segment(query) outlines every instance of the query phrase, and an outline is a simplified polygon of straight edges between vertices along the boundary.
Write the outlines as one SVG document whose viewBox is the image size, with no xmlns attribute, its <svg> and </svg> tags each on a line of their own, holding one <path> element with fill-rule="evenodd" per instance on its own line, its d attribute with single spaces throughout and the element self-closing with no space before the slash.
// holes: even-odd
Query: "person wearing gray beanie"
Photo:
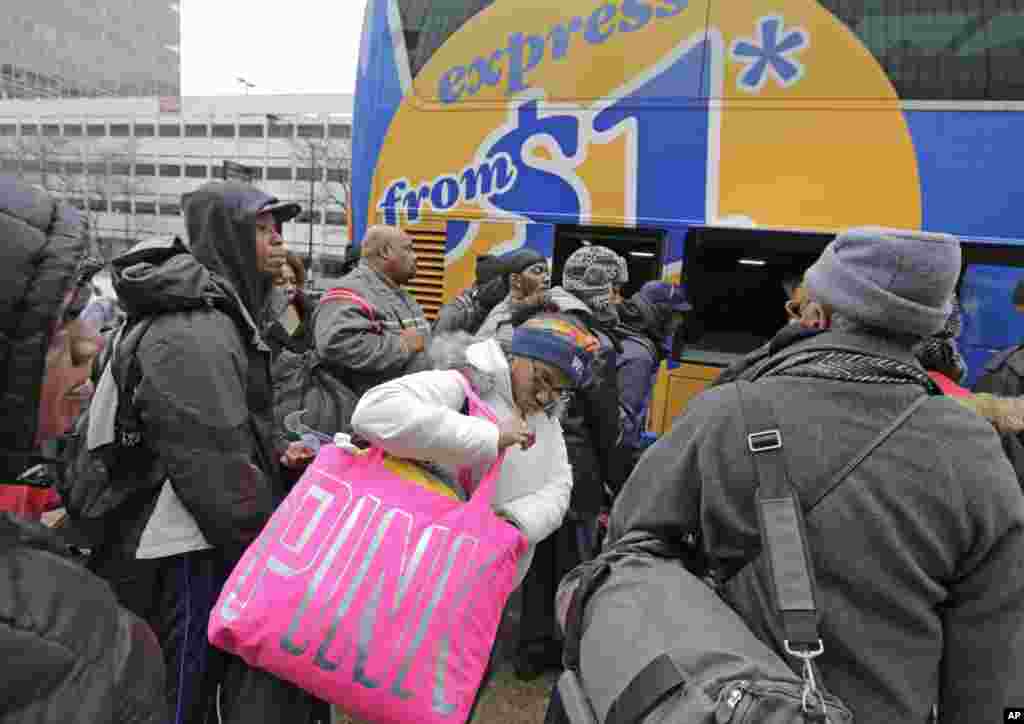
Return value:
<svg viewBox="0 0 1024 724">
<path fill-rule="evenodd" d="M 961 269 L 961 251 L 959 239 L 951 235 L 870 227 L 851 229 L 840 234 L 830 243 L 818 260 L 805 274 L 805 283 L 811 297 L 844 317 L 872 328 L 919 337 L 931 337 L 943 328 L 952 311 L 952 297 Z"/>
<path fill-rule="evenodd" d="M 615 299 L 615 285 L 625 283 L 622 258 L 606 246 L 583 246 L 573 253 L 565 262 L 562 285 L 565 290 L 579 299 L 590 309 L 595 319 L 601 323 L 614 325 L 618 324 L 618 314 Z"/>
<path fill-rule="evenodd" d="M 961 270 L 961 243 L 950 235 L 860 227 L 839 234 L 805 275 L 810 301 L 801 307 L 801 320 L 772 339 L 767 356 L 742 369 L 733 379 L 691 399 L 670 430 L 645 451 L 614 503 L 601 556 L 610 564 L 651 536 L 695 575 L 722 574 L 727 582 L 723 589 L 733 610 L 779 652 L 792 643 L 795 618 L 779 610 L 776 557 L 765 553 L 764 536 L 778 501 L 763 497 L 765 476 L 775 474 L 791 487 L 804 517 L 778 538 L 789 537 L 814 566 L 800 601 L 820 600 L 817 629 L 810 624 L 807 639 L 820 647 L 814 665 L 831 694 L 846 704 L 858 724 L 929 721 L 936 703 L 941 724 L 967 724 L 1000 717 L 1002 708 L 1019 697 L 1024 668 L 1024 577 L 1015 575 L 1024 559 L 1024 501 L 1017 475 L 994 428 L 1018 416 L 1012 404 L 977 395 L 953 400 L 954 384 L 941 386 L 929 372 L 961 372 L 950 347 L 957 335 L 952 296 Z M 669 625 L 662 601 L 652 599 L 634 612 L 654 630 Z M 613 647 L 614 635 L 592 626 L 586 636 Z M 773 443 L 759 451 L 752 442 L 759 432 Z M 558 595 L 563 602 L 574 581 L 570 573 Z M 936 361 L 934 340 L 947 347 Z"/>
</svg>

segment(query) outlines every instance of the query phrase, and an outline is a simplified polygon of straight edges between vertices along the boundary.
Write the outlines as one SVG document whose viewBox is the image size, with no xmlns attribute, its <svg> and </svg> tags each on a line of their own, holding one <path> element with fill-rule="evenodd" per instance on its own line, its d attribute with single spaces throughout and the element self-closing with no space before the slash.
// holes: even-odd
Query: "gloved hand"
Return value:
<svg viewBox="0 0 1024 724">
<path fill-rule="evenodd" d="M 505 299 L 509 293 L 508 283 L 506 277 L 501 276 L 492 280 L 486 284 L 478 288 L 476 296 L 477 304 L 484 310 L 488 312 Z"/>
</svg>

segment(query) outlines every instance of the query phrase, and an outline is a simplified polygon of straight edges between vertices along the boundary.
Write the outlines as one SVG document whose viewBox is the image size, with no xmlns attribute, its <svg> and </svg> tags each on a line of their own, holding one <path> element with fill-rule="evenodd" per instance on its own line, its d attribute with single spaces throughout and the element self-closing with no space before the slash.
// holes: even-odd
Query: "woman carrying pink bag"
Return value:
<svg viewBox="0 0 1024 724">
<path fill-rule="evenodd" d="M 352 419 L 353 432 L 396 457 L 432 462 L 451 472 L 451 479 L 458 479 L 458 471 L 468 466 L 480 476 L 505 449 L 505 457 L 491 502 L 493 511 L 519 529 L 531 547 L 519 560 L 517 585 L 529 568 L 534 546 L 558 529 L 567 510 L 572 486 L 572 476 L 559 417 L 573 390 L 588 381 L 598 342 L 567 316 L 542 313 L 516 328 L 508 355 L 494 339 L 476 343 L 466 335 L 438 338 L 430 349 L 437 369 L 405 376 L 369 390 L 359 402 Z M 496 416 L 498 424 L 462 413 L 467 404 L 463 375 Z"/>
</svg>

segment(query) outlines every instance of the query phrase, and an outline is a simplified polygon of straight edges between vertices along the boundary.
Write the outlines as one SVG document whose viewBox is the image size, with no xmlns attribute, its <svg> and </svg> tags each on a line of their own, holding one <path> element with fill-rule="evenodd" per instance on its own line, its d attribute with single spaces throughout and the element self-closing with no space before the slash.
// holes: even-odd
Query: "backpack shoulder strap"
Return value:
<svg viewBox="0 0 1024 724">
<path fill-rule="evenodd" d="M 338 287 L 330 290 L 319 300 L 319 305 L 323 305 L 330 302 L 346 302 L 354 304 L 362 309 L 371 322 L 375 333 L 380 335 L 383 331 L 383 326 L 377 316 L 375 308 L 361 296 L 352 290 Z"/>
<path fill-rule="evenodd" d="M 766 554 L 778 611 L 781 616 L 787 652 L 807 662 L 823 650 L 818 631 L 815 586 L 805 532 L 804 515 L 830 493 L 914 414 L 931 397 L 926 394 L 920 396 L 835 475 L 808 506 L 800 500 L 788 470 L 782 436 L 773 407 L 762 393 L 763 387 L 756 384 L 739 382 L 736 386 L 741 416 L 745 425 L 747 451 L 752 455 L 757 481 L 757 508 L 763 548 Z"/>
<path fill-rule="evenodd" d="M 118 398 L 116 425 L 119 444 L 126 447 L 138 445 L 141 441 L 142 425 L 134 405 L 134 395 L 142 376 L 141 364 L 138 359 L 137 352 L 143 338 L 153 323 L 155 316 L 149 316 L 139 320 L 127 323 L 112 354 L 108 364 L 112 365 L 111 373 L 117 386 Z"/>
<path fill-rule="evenodd" d="M 753 462 L 757 485 L 756 502 L 762 544 L 769 568 L 775 602 L 782 621 L 785 649 L 794 655 L 820 653 L 822 644 L 818 630 L 814 580 L 805 533 L 802 506 L 791 482 L 781 431 L 772 405 L 754 384 L 739 382 L 736 386 L 739 409 L 745 430 L 745 447 Z"/>
</svg>

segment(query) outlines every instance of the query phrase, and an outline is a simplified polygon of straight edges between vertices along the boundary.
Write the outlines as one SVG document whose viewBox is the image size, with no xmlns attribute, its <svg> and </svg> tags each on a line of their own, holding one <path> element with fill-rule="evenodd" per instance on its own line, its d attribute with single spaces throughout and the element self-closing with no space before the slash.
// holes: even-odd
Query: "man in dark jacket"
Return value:
<svg viewBox="0 0 1024 724">
<path fill-rule="evenodd" d="M 619 307 L 620 324 L 616 331 L 622 347 L 622 353 L 618 355 L 617 368 L 623 429 L 622 444 L 632 461 L 638 460 L 643 447 L 641 438 L 645 430 L 651 394 L 659 367 L 666 356 L 666 350 L 684 314 L 692 309 L 681 286 L 652 280 Z"/>
<path fill-rule="evenodd" d="M 154 633 L 138 618 L 121 607 L 109 586 L 78 563 L 72 553 L 50 529 L 3 513 L 0 517 L 0 645 L 5 667 L 0 686 L 0 721 L 12 724 L 165 724 L 168 715 L 162 696 L 165 672 Z M 84 306 L 88 280 L 83 274 L 87 245 L 83 220 L 77 212 L 9 176 L 0 176 L 0 321 L 0 355 L 3 365 L 0 381 L 2 448 L 0 455 L 0 484 L 13 482 L 39 459 L 38 446 L 67 431 L 90 393 L 89 368 L 101 344 L 94 329 L 76 317 Z"/>
<path fill-rule="evenodd" d="M 830 316 L 830 330 L 794 343 L 742 375 L 740 382 L 718 386 L 692 401 L 671 432 L 659 440 L 642 459 L 614 506 L 608 543 L 612 546 L 630 532 L 645 532 L 675 545 L 687 541 L 693 566 L 713 570 L 724 583 L 721 592 L 754 632 L 796 667 L 786 653 L 767 561 L 762 555 L 755 501 L 757 479 L 736 392 L 750 380 L 775 411 L 791 482 L 804 506 L 808 547 L 815 578 L 823 653 L 815 661 L 820 681 L 851 708 L 857 723 L 925 722 L 937 704 L 940 723 L 961 724 L 1000 719 L 1004 707 L 1021 706 L 1020 682 L 1024 680 L 1024 497 L 991 425 L 959 403 L 939 395 L 930 398 L 834 490 L 826 490 L 831 477 L 921 396 L 938 392 L 914 357 L 914 345 L 941 328 L 950 314 L 952 294 L 962 265 L 958 240 L 942 235 L 860 228 L 838 236 L 806 275 L 809 294 Z"/>
<path fill-rule="evenodd" d="M 358 296 L 367 306 L 348 300 L 321 301 L 314 317 L 314 336 L 317 354 L 329 369 L 341 379 L 347 382 L 357 395 L 378 384 L 403 375 L 429 369 L 430 365 L 426 351 L 431 329 L 420 304 L 401 286 L 412 280 L 416 272 L 416 256 L 411 237 L 396 228 L 385 226 L 369 228 L 361 245 L 362 263 L 338 285 Z"/>
<path fill-rule="evenodd" d="M 283 493 L 273 450 L 270 354 L 258 333 L 274 275 L 284 261 L 284 247 L 276 228 L 299 211 L 246 184 L 213 182 L 182 198 L 191 247 L 176 241 L 143 243 L 115 261 L 115 289 L 130 319 L 152 319 L 137 349 L 140 378 L 134 398 L 145 444 L 155 458 L 156 484 L 118 514 L 117 531 L 95 555 L 95 569 L 112 582 L 126 605 L 149 621 L 160 639 L 170 673 L 167 694 L 177 723 L 203 722 L 209 715 L 220 721 L 282 722 L 300 719 L 309 699 L 295 688 L 212 649 L 205 639 L 210 612 L 231 569 L 265 524 Z"/>
<path fill-rule="evenodd" d="M 509 349 L 514 328 L 522 319 L 541 307 L 548 299 L 550 287 L 550 270 L 547 258 L 533 248 L 523 247 L 504 254 L 497 258 L 507 295 L 492 307 L 475 333 L 481 338 L 496 338 L 504 348 Z"/>
<path fill-rule="evenodd" d="M 613 495 L 620 489 L 629 473 L 631 462 L 622 451 L 616 359 L 617 351 L 610 332 L 618 322 L 617 312 L 611 301 L 619 270 L 618 257 L 608 248 L 590 246 L 578 250 L 565 262 L 563 288 L 552 289 L 549 298 L 558 311 L 572 316 L 600 342 L 591 380 L 574 394 L 562 418 L 562 428 L 573 473 L 573 487 L 568 515 L 560 529 L 537 546 L 533 563 L 523 585 L 523 607 L 516 670 L 521 679 L 531 679 L 558 665 L 561 659 L 561 645 L 557 637 L 554 602 L 558 584 L 562 577 L 580 563 L 591 558 L 596 551 L 598 518 L 609 502 L 609 490 Z"/>
</svg>

